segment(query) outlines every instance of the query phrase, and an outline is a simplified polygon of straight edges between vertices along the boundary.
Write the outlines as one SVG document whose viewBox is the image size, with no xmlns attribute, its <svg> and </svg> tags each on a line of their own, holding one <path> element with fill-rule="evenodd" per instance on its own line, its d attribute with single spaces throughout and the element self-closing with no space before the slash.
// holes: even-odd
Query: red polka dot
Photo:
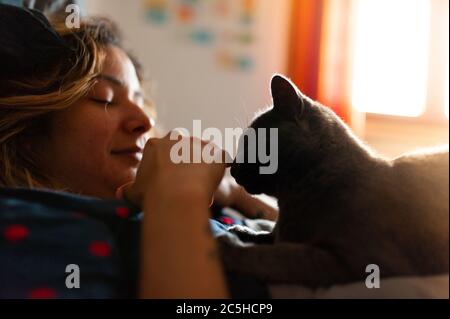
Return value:
<svg viewBox="0 0 450 319">
<path fill-rule="evenodd" d="M 129 209 L 126 207 L 117 207 L 115 211 L 116 215 L 121 218 L 126 218 L 128 217 L 130 213 L 129 214 Z"/>
<path fill-rule="evenodd" d="M 53 289 L 46 287 L 42 287 L 35 289 L 30 292 L 30 298 L 35 299 L 51 299 L 56 297 L 56 293 Z"/>
<path fill-rule="evenodd" d="M 100 257 L 107 257 L 110 255 L 111 251 L 111 247 L 109 243 L 102 241 L 95 241 L 90 244 L 89 249 L 90 253 L 95 256 Z"/>
<path fill-rule="evenodd" d="M 29 233 L 28 228 L 24 226 L 19 224 L 14 224 L 16 225 L 11 225 L 7 227 L 4 231 L 4 236 L 7 241 L 14 242 L 18 242 L 28 237 Z"/>
<path fill-rule="evenodd" d="M 220 219 L 222 223 L 229 225 L 233 224 L 233 219 L 228 217 L 221 217 Z"/>
</svg>

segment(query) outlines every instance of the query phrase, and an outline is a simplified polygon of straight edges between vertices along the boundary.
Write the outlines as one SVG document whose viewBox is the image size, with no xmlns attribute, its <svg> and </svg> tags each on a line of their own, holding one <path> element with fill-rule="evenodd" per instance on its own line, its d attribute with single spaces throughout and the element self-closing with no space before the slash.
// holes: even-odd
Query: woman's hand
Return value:
<svg viewBox="0 0 450 319">
<path fill-rule="evenodd" d="M 174 146 L 178 143 L 185 146 L 183 150 L 189 150 L 191 155 L 196 151 L 203 150 L 206 143 L 194 138 L 183 138 L 172 141 L 168 135 L 161 139 L 151 139 L 146 143 L 142 160 L 134 183 L 124 190 L 125 198 L 144 209 L 144 217 L 141 226 L 140 285 L 139 296 L 143 298 L 226 298 L 228 293 L 216 243 L 211 233 L 209 221 L 210 214 L 209 207 L 214 193 L 224 174 L 226 153 L 217 147 L 215 153 L 222 159 L 221 163 L 175 163 Z"/>
<path fill-rule="evenodd" d="M 251 218 L 266 219 L 274 221 L 278 218 L 278 209 L 251 195 L 241 186 L 237 184 L 233 178 L 229 177 L 222 178 L 222 180 L 214 195 L 214 200 L 217 204 L 234 208 L 241 212 L 246 217 Z"/>
<path fill-rule="evenodd" d="M 207 143 L 195 138 L 189 138 L 178 136 L 178 140 L 170 139 L 170 133 L 163 138 L 154 138 L 149 140 L 146 144 L 143 153 L 143 158 L 140 165 L 134 182 L 126 187 L 123 192 L 125 197 L 139 207 L 144 207 L 144 199 L 157 201 L 161 196 L 166 196 L 181 192 L 204 197 L 211 202 L 215 191 L 223 176 L 226 167 L 225 160 L 225 156 L 230 156 L 215 145 L 215 154 L 222 163 L 206 163 L 202 161 L 201 163 L 175 163 L 171 156 L 171 151 L 175 144 L 180 143 L 184 143 L 186 149 L 190 150 L 191 156 L 194 151 L 203 149 Z"/>
</svg>

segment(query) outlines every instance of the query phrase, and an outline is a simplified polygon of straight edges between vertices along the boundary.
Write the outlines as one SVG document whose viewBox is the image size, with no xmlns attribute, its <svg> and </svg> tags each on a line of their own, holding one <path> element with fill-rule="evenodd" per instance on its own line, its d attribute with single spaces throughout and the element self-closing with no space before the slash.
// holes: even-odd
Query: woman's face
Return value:
<svg viewBox="0 0 450 319">
<path fill-rule="evenodd" d="M 101 75 L 88 95 L 70 107 L 57 113 L 51 120 L 49 140 L 39 145 L 43 154 L 43 167 L 45 171 L 75 192 L 87 195 L 103 198 L 113 198 L 117 187 L 127 182 L 134 180 L 148 134 L 145 134 L 152 128 L 153 122 L 144 112 L 143 107 L 144 103 L 140 85 L 134 66 L 125 52 L 116 47 L 109 47 L 107 51 L 106 63 Z"/>
</svg>

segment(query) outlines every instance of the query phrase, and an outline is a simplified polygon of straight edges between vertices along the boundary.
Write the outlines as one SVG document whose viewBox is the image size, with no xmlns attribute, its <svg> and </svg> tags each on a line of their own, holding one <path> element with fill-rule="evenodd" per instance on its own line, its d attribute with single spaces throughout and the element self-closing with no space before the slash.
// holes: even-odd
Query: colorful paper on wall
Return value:
<svg viewBox="0 0 450 319">
<path fill-rule="evenodd" d="M 176 41 L 183 40 L 188 45 L 194 45 L 211 51 L 215 62 L 221 69 L 228 70 L 250 71 L 254 65 L 251 49 L 256 40 L 255 33 L 255 21 L 257 0 L 142 0 L 147 21 L 153 26 L 160 28 L 166 28 L 168 32 L 172 32 Z"/>
<path fill-rule="evenodd" d="M 166 22 L 167 21 L 169 12 L 168 11 L 168 5 L 167 0 L 144 0 L 144 5 L 146 9 L 146 16 L 148 20 L 155 24 L 161 24 Z"/>
</svg>

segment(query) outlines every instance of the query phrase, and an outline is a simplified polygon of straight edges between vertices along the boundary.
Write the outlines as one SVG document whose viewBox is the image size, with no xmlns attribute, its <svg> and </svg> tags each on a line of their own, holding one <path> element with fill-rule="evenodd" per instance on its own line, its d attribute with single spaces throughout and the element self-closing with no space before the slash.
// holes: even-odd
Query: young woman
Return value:
<svg viewBox="0 0 450 319">
<path fill-rule="evenodd" d="M 0 226 L 2 232 L 0 255 L 2 259 L 0 297 L 26 298 L 31 297 L 136 297 L 223 298 L 230 295 L 210 228 L 210 206 L 214 193 L 218 204 L 236 207 L 251 217 L 261 213 L 270 219 L 276 217 L 276 210 L 248 195 L 242 188 L 223 178 L 226 164 L 174 164 L 170 159 L 170 148 L 175 142 L 168 137 L 150 138 L 154 122 L 154 112 L 141 89 L 142 73 L 140 66 L 123 48 L 116 27 L 107 19 L 85 19 L 79 29 L 69 29 L 62 23 L 54 22 L 50 25 L 39 12 L 1 5 L 3 42 L 0 56 L 6 66 L 0 77 Z M 79 288 L 69 288 L 77 282 L 67 268 L 69 264 L 77 265 L 79 273 Z M 190 145 L 201 142 L 184 138 Z M 13 62 L 20 58 L 19 64 Z"/>
</svg>

